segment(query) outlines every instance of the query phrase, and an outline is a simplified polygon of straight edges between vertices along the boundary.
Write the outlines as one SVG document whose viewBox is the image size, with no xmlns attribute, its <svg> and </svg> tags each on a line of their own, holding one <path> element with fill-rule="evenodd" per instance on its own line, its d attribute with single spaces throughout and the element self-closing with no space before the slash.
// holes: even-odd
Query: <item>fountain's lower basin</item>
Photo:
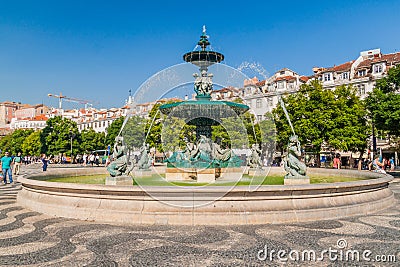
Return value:
<svg viewBox="0 0 400 267">
<path fill-rule="evenodd" d="M 336 174 L 363 176 L 374 179 L 328 184 L 317 184 L 290 186 L 244 186 L 230 187 L 220 186 L 186 187 L 152 186 L 148 187 L 116 186 L 59 183 L 34 180 L 27 177 L 18 179 L 22 184 L 22 189 L 18 196 L 18 201 L 20 205 L 35 211 L 55 216 L 103 222 L 131 224 L 209 225 L 235 225 L 281 223 L 289 223 L 331 219 L 368 214 L 387 208 L 397 203 L 392 192 L 387 185 L 394 177 L 368 172 L 325 170 L 317 169 L 312 172 L 320 171 L 324 175 L 330 172 Z M 77 170 L 62 170 L 63 175 L 70 175 Z M 53 175 L 49 172 L 45 175 Z"/>
</svg>

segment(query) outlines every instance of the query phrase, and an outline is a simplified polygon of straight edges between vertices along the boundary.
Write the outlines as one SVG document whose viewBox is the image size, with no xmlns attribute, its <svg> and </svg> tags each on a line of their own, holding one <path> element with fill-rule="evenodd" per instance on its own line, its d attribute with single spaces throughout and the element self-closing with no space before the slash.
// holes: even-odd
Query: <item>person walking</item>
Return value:
<svg viewBox="0 0 400 267">
<path fill-rule="evenodd" d="M 19 175 L 20 171 L 20 168 L 23 160 L 21 159 L 23 159 L 21 155 L 21 152 L 18 152 L 17 157 L 16 155 L 13 159 L 14 167 L 14 173 L 15 175 Z"/>
<path fill-rule="evenodd" d="M 42 169 L 43 171 L 47 171 L 48 161 L 48 159 L 47 159 L 45 154 L 43 154 L 41 159 L 42 163 Z"/>
<path fill-rule="evenodd" d="M 7 174 L 9 177 L 9 182 L 10 184 L 14 183 L 13 179 L 12 178 L 12 167 L 11 169 L 12 163 L 12 159 L 9 155 L 9 152 L 5 152 L 5 156 L 2 157 L 0 161 L 1 161 L 1 169 L 3 174 L 3 178 L 4 184 L 7 184 Z"/>
<path fill-rule="evenodd" d="M 392 156 L 389 161 L 390 163 L 390 170 L 393 171 L 394 171 L 395 167 L 395 164 L 394 159 Z"/>
<path fill-rule="evenodd" d="M 334 159 L 333 162 L 333 168 L 338 169 L 342 168 L 341 167 L 340 155 L 338 154 L 337 154 Z"/>
</svg>

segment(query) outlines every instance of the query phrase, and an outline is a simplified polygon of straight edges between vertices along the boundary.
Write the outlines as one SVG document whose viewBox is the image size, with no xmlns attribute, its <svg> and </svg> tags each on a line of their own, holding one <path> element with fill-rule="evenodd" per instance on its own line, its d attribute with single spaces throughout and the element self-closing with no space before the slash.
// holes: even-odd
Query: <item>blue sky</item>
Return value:
<svg viewBox="0 0 400 267">
<path fill-rule="evenodd" d="M 213 49 L 225 55 L 225 63 L 236 68 L 243 62 L 256 62 L 262 65 L 270 75 L 284 66 L 304 75 L 311 75 L 313 66 L 332 66 L 357 58 L 360 51 L 381 47 L 382 53 L 392 53 L 400 50 L 400 1 L 238 1 L 212 1 L 208 2 L 192 1 L 23 1 L 16 0 L 8 1 L 0 0 L 0 101 L 10 100 L 33 104 L 40 103 L 57 106 L 57 99 L 47 97 L 47 93 L 60 93 L 72 97 L 97 101 L 96 107 L 122 106 L 131 88 L 133 92 L 152 75 L 165 68 L 182 62 L 182 55 L 194 48 L 201 32 L 202 25 L 206 25 Z M 75 104 L 71 107 L 80 107 Z"/>
</svg>

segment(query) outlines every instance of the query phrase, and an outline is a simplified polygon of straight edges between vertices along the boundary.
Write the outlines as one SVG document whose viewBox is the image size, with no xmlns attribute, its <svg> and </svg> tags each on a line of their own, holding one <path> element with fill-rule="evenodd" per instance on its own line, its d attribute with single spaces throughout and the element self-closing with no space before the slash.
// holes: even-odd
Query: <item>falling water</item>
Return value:
<svg viewBox="0 0 400 267">
<path fill-rule="evenodd" d="M 251 63 L 246 61 L 242 63 L 241 63 L 239 67 L 238 68 L 239 71 L 243 71 L 245 69 L 249 69 L 255 72 L 260 75 L 263 79 L 267 80 L 268 78 L 268 74 L 267 72 L 260 63 L 252 62 L 254 63 Z M 278 100 L 283 110 L 287 120 L 290 126 L 294 136 L 295 134 L 295 132 L 288 113 L 281 95 L 277 94 L 278 98 Z"/>
</svg>

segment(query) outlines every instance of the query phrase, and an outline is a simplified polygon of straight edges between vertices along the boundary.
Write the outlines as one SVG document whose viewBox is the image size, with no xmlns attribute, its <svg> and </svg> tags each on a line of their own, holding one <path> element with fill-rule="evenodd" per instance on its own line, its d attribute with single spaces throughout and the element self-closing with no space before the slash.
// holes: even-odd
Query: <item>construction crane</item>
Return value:
<svg viewBox="0 0 400 267">
<path fill-rule="evenodd" d="M 85 107 L 86 109 L 88 104 L 92 105 L 93 101 L 85 100 L 76 98 L 68 97 L 64 95 L 63 96 L 61 92 L 59 95 L 49 93 L 48 96 L 48 97 L 52 97 L 60 99 L 59 100 L 59 108 L 61 111 L 62 107 L 62 102 L 63 100 L 71 102 L 80 103 L 85 105 Z"/>
</svg>

